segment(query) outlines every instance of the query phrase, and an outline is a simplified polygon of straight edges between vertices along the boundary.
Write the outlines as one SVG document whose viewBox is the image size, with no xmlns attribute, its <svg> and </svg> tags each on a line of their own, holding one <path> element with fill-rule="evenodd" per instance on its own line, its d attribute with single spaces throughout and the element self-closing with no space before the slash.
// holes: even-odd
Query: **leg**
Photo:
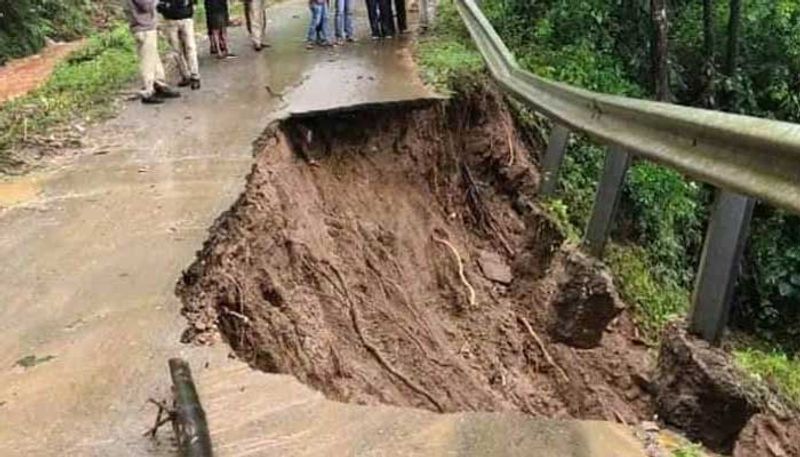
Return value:
<svg viewBox="0 0 800 457">
<path fill-rule="evenodd" d="M 183 80 L 188 80 L 191 75 L 186 57 L 185 48 L 183 45 L 184 41 L 183 21 L 167 20 L 164 29 L 170 48 L 170 57 L 174 60 L 176 65 Z"/>
<path fill-rule="evenodd" d="M 395 31 L 391 0 L 380 0 L 380 20 L 382 27 L 383 36 L 390 37 L 395 34 Z"/>
<path fill-rule="evenodd" d="M 229 57 L 230 51 L 228 45 L 227 31 L 227 27 L 222 27 L 219 31 L 220 53 L 222 57 Z"/>
<path fill-rule="evenodd" d="M 352 40 L 354 37 L 354 23 L 353 19 L 354 13 L 354 0 L 344 0 L 344 30 L 345 38 Z"/>
<path fill-rule="evenodd" d="M 335 4 L 334 27 L 335 37 L 339 40 L 344 39 L 344 28 L 345 6 L 346 0 L 335 0 Z"/>
<path fill-rule="evenodd" d="M 251 16 L 250 18 L 251 28 L 251 40 L 254 47 L 259 48 L 261 47 L 266 25 L 265 8 L 262 0 L 252 0 L 251 2 L 249 11 Z"/>
<path fill-rule="evenodd" d="M 368 15 L 371 31 L 372 37 L 376 37 L 380 36 L 380 28 L 378 23 L 379 17 L 377 12 L 377 8 L 378 4 L 377 0 L 365 0 L 367 8 Z"/>
<path fill-rule="evenodd" d="M 403 33 L 407 31 L 407 20 L 405 0 L 394 0 L 395 11 L 397 18 L 397 25 L 399 33 Z"/>
<path fill-rule="evenodd" d="M 188 64 L 189 76 L 192 79 L 199 79 L 199 67 L 197 49 L 195 34 L 194 23 L 193 18 L 182 20 L 182 30 L 184 47 L 185 59 Z"/>
<path fill-rule="evenodd" d="M 142 80 L 142 88 L 141 95 L 143 99 L 148 99 L 152 97 L 156 91 L 154 86 L 156 77 L 155 62 L 154 64 L 153 53 L 157 53 L 157 47 L 153 49 L 156 44 L 156 40 L 151 40 L 151 32 L 136 32 L 135 37 L 139 62 L 140 75 Z"/>
<path fill-rule="evenodd" d="M 319 36 L 322 43 L 327 44 L 331 41 L 329 41 L 328 8 L 327 3 L 323 3 L 321 6 L 320 21 L 319 32 Z"/>
<path fill-rule="evenodd" d="M 313 43 L 317 41 L 317 29 L 319 25 L 320 15 L 320 10 L 321 6 L 317 4 L 309 4 L 310 14 L 310 21 L 308 30 L 307 35 L 307 40 L 309 43 Z"/>
</svg>

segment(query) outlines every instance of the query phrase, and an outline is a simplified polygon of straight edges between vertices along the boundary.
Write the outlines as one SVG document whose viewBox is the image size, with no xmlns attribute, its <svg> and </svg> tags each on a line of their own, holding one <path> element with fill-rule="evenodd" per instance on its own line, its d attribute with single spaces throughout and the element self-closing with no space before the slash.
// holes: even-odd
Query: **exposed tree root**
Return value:
<svg viewBox="0 0 800 457">
<path fill-rule="evenodd" d="M 469 295 L 469 307 L 475 307 L 476 303 L 476 293 L 474 288 L 466 278 L 462 259 L 455 247 L 450 242 L 432 235 L 433 240 L 449 248 L 457 264 L 460 279 L 463 285 L 467 288 Z"/>
<path fill-rule="evenodd" d="M 524 317 L 517 315 L 517 318 L 523 325 L 536 342 L 548 363 L 554 368 L 565 381 L 569 383 L 570 379 L 566 373 L 555 361 L 547 350 L 543 342 L 531 325 Z"/>
<path fill-rule="evenodd" d="M 346 283 L 343 277 L 337 268 L 328 262 L 323 261 L 331 270 L 336 276 L 339 283 L 338 285 L 325 273 L 320 270 L 323 276 L 343 297 L 347 303 L 354 328 L 362 344 L 375 358 L 381 365 L 385 369 L 400 380 L 412 390 L 426 398 L 431 403 L 436 407 L 439 412 L 445 412 L 445 408 L 432 394 L 422 387 L 417 384 L 397 369 L 389 362 L 384 357 L 377 347 L 368 341 L 363 331 L 361 324 L 361 319 L 357 308 L 351 297 Z"/>
</svg>

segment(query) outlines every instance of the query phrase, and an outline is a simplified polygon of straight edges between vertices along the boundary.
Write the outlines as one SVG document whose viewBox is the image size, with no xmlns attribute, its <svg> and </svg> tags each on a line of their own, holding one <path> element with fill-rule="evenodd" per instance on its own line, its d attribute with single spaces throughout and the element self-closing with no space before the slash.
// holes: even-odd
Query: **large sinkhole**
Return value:
<svg viewBox="0 0 800 457">
<path fill-rule="evenodd" d="M 599 267 L 568 245 L 548 217 L 533 202 L 539 183 L 537 141 L 520 133 L 502 98 L 488 89 L 447 101 L 433 100 L 369 106 L 292 116 L 269 127 L 256 146 L 255 162 L 245 190 L 233 207 L 216 221 L 206 244 L 177 287 L 189 324 L 184 340 L 211 344 L 221 337 L 241 359 L 263 371 L 291 374 L 335 400 L 367 404 L 384 403 L 446 412 L 466 410 L 513 410 L 535 415 L 636 422 L 652 415 L 650 397 L 641 381 L 651 361 L 644 346 L 635 344 L 634 329 L 608 278 Z"/>
</svg>

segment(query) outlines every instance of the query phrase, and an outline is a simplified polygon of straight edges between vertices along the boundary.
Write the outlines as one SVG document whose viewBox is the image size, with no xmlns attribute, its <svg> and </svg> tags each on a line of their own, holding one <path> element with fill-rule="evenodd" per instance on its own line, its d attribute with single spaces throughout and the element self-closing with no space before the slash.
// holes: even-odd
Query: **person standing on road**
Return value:
<svg viewBox="0 0 800 457">
<path fill-rule="evenodd" d="M 176 63 L 182 78 L 178 85 L 182 87 L 191 86 L 192 90 L 197 90 L 201 87 L 193 17 L 196 0 L 159 0 L 158 10 L 166 20 L 164 30 L 171 48 L 171 53 Z"/>
<path fill-rule="evenodd" d="M 335 18 L 334 22 L 335 28 L 335 35 L 338 43 L 340 44 L 344 41 L 355 42 L 354 33 L 353 14 L 354 0 L 335 0 Z"/>
<path fill-rule="evenodd" d="M 210 53 L 221 59 L 229 57 L 236 57 L 229 51 L 227 36 L 227 29 L 229 18 L 228 4 L 227 0 L 204 0 L 207 26 L 210 44 Z"/>
<path fill-rule="evenodd" d="M 163 66 L 159 56 L 157 28 L 156 0 L 125 0 L 125 9 L 131 30 L 136 40 L 140 71 L 143 84 L 143 88 L 141 92 L 141 101 L 146 104 L 161 104 L 164 99 L 180 97 L 180 94 L 172 89 L 167 85 Z"/>
<path fill-rule="evenodd" d="M 309 0 L 310 18 L 310 22 L 307 35 L 307 48 L 312 49 L 314 45 L 331 46 L 328 36 L 328 7 L 327 0 Z"/>
<path fill-rule="evenodd" d="M 397 29 L 398 33 L 403 34 L 407 33 L 407 14 L 405 0 L 393 0 L 395 15 L 396 13 Z"/>
<path fill-rule="evenodd" d="M 392 9 L 392 0 L 379 0 L 379 21 L 381 25 L 381 37 L 388 38 L 393 38 L 395 34 L 395 30 L 394 19 Z"/>
<path fill-rule="evenodd" d="M 266 10 L 267 5 L 265 0 L 244 0 L 247 25 L 248 31 L 255 51 L 260 51 L 265 47 L 270 46 L 264 43 L 264 39 L 266 34 L 266 27 L 267 23 Z"/>
<path fill-rule="evenodd" d="M 381 19 L 381 9 L 380 11 L 381 0 L 365 0 L 367 9 L 371 32 L 372 39 L 379 39 L 384 35 L 383 31 L 383 27 Z"/>
</svg>

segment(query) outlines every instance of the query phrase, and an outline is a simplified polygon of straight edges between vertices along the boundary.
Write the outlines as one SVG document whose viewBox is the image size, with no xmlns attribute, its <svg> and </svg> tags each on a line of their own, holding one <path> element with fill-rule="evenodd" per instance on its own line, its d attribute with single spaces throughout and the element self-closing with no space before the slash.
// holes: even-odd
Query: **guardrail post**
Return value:
<svg viewBox="0 0 800 457">
<path fill-rule="evenodd" d="M 610 147 L 606 156 L 604 167 L 600 180 L 592 212 L 585 236 L 584 245 L 592 255 L 599 258 L 603 256 L 605 245 L 609 235 L 614 215 L 620 199 L 625 177 L 631 158 L 631 154 L 615 147 Z"/>
<path fill-rule="evenodd" d="M 727 322 L 741 261 L 746 244 L 755 201 L 751 198 L 727 191 L 721 190 L 718 194 L 711 216 L 692 299 L 693 305 L 691 316 L 691 330 L 710 343 L 717 343 L 722 335 Z"/>
<path fill-rule="evenodd" d="M 570 132 L 567 128 L 559 124 L 555 124 L 550 133 L 547 150 L 542 162 L 542 166 L 544 173 L 543 181 L 540 187 L 540 195 L 547 197 L 552 196 L 555 192 L 557 187 L 559 174 L 565 155 Z"/>
</svg>

